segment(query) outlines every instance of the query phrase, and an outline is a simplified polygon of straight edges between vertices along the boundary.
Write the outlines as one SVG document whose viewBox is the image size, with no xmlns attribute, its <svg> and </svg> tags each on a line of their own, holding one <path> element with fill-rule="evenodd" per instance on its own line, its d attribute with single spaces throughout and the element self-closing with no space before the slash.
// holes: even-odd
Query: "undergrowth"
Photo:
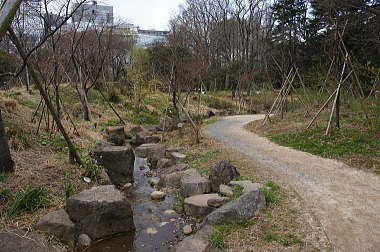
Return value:
<svg viewBox="0 0 380 252">
<path fill-rule="evenodd" d="M 226 235 L 233 232 L 238 230 L 247 228 L 254 224 L 252 220 L 248 220 L 238 224 L 222 225 L 215 225 L 214 227 L 215 231 L 209 236 L 209 242 L 212 248 L 222 249 L 224 248 L 228 248 L 228 247 L 225 241 Z"/>
<path fill-rule="evenodd" d="M 39 209 L 51 206 L 51 199 L 48 194 L 47 190 L 39 186 L 32 186 L 23 190 L 22 190 L 13 197 L 9 197 L 11 195 L 8 190 L 7 195 L 8 193 L 8 202 L 6 206 L 3 210 L 2 215 L 4 217 L 12 217 L 20 215 L 23 212 L 34 212 Z"/>
</svg>

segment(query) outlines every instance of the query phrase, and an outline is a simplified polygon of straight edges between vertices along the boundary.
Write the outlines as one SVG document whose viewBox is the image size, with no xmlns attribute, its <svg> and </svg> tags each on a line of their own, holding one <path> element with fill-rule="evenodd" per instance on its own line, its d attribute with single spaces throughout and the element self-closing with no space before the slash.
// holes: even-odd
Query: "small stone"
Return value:
<svg viewBox="0 0 380 252">
<path fill-rule="evenodd" d="M 158 233 L 157 229 L 155 228 L 148 228 L 147 230 L 147 234 L 152 235 L 154 235 Z"/>
<path fill-rule="evenodd" d="M 230 187 L 226 185 L 222 184 L 219 187 L 219 193 L 224 196 L 233 196 L 234 194 L 233 189 Z"/>
<path fill-rule="evenodd" d="M 122 189 L 123 189 L 123 191 L 129 190 L 133 185 L 131 184 L 133 183 L 128 183 L 124 185 Z"/>
<path fill-rule="evenodd" d="M 157 185 L 158 185 L 158 184 L 160 180 L 161 179 L 155 178 L 150 178 L 148 181 L 149 184 L 153 187 Z"/>
<path fill-rule="evenodd" d="M 185 225 L 183 228 L 183 233 L 186 235 L 188 235 L 192 233 L 192 229 L 191 225 Z"/>
<path fill-rule="evenodd" d="M 168 224 L 168 222 L 162 222 L 161 224 L 160 222 L 160 227 L 162 227 Z"/>
<path fill-rule="evenodd" d="M 155 191 L 153 192 L 152 192 L 150 196 L 151 196 L 151 199 L 156 200 L 161 200 L 165 198 L 166 197 L 166 193 L 161 191 Z"/>
<path fill-rule="evenodd" d="M 89 247 L 91 245 L 92 241 L 90 237 L 86 234 L 80 234 L 78 237 L 78 246 L 81 248 Z"/>
<path fill-rule="evenodd" d="M 170 221 L 171 222 L 175 222 L 177 220 L 175 218 L 171 218 Z"/>
<path fill-rule="evenodd" d="M 168 216 L 176 214 L 176 212 L 174 210 L 170 209 L 166 210 L 164 212 L 165 215 L 170 215 Z"/>
</svg>

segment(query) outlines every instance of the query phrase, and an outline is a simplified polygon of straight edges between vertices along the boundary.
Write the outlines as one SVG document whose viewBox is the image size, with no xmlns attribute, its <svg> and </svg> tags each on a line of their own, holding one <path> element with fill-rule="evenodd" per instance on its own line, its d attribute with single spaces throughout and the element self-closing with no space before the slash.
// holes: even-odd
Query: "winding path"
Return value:
<svg viewBox="0 0 380 252">
<path fill-rule="evenodd" d="M 264 115 L 249 115 L 247 116 L 239 116 L 227 117 L 212 125 L 206 126 L 206 133 L 210 136 L 222 140 L 225 145 L 247 155 L 260 165 L 264 169 L 269 169 L 280 178 L 282 182 L 290 185 L 303 199 L 307 205 L 314 213 L 321 223 L 328 237 L 332 243 L 336 251 L 380 251 L 380 177 L 350 167 L 339 161 L 323 158 L 307 153 L 280 146 L 245 129 L 244 126 L 251 121 L 263 119 Z"/>
</svg>

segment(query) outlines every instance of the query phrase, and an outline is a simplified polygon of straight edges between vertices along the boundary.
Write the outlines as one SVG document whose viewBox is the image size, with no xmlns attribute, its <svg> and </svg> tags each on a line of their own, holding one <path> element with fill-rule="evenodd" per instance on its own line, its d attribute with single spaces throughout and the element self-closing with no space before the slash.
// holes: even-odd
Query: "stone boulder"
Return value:
<svg viewBox="0 0 380 252">
<path fill-rule="evenodd" d="M 171 159 L 163 158 L 162 158 L 158 160 L 157 164 L 156 169 L 161 170 L 166 169 L 164 168 L 170 167 L 174 165 L 175 165 L 175 161 Z"/>
<path fill-rule="evenodd" d="M 137 133 L 132 139 L 131 144 L 133 144 L 135 146 L 139 146 L 143 144 L 152 143 L 158 143 L 161 141 L 160 137 L 156 136 L 152 136 L 151 133 L 150 133 L 146 131 L 144 131 Z"/>
<path fill-rule="evenodd" d="M 161 175 L 160 182 L 159 180 L 158 186 L 159 188 L 168 187 L 175 188 L 179 188 L 181 184 L 181 179 L 183 175 L 183 172 L 179 171 L 177 172 L 175 172 L 168 174 Z"/>
<path fill-rule="evenodd" d="M 115 128 L 111 128 L 107 129 L 107 141 L 116 145 L 117 146 L 123 146 L 125 143 L 126 137 L 124 129 L 124 127 L 117 127 Z"/>
<path fill-rule="evenodd" d="M 135 148 L 135 153 L 137 157 L 144 158 L 153 158 L 153 157 L 157 159 L 164 158 L 165 156 L 165 152 L 166 150 L 164 145 L 158 144 L 143 144 L 138 147 Z"/>
<path fill-rule="evenodd" d="M 36 225 L 36 230 L 40 231 L 47 232 L 54 235 L 60 239 L 66 242 L 70 243 L 74 241 L 75 229 L 75 225 L 70 219 L 70 218 L 64 209 L 60 209 L 50 213 L 41 218 Z"/>
<path fill-rule="evenodd" d="M 134 162 L 135 158 L 131 145 L 121 146 L 109 146 L 100 144 L 95 147 L 94 155 L 98 162 L 106 168 L 109 177 L 112 183 L 118 186 L 122 186 L 133 181 Z"/>
<path fill-rule="evenodd" d="M 259 190 L 251 191 L 244 194 L 237 199 L 229 202 L 214 211 L 207 216 L 203 224 L 209 225 L 232 224 L 240 223 L 244 221 L 248 220 L 255 216 L 258 216 L 261 209 L 265 208 L 266 204 L 264 194 Z"/>
<path fill-rule="evenodd" d="M 254 183 L 248 180 L 244 180 L 246 181 L 232 181 L 231 180 L 230 185 L 238 185 L 243 187 L 243 193 L 246 193 L 252 191 L 256 191 L 263 187 L 263 185 L 259 183 Z"/>
<path fill-rule="evenodd" d="M 227 184 L 236 177 L 240 176 L 240 175 L 236 168 L 226 161 L 223 160 L 218 164 L 214 167 L 210 174 L 209 178 L 211 183 L 211 188 L 213 192 L 218 192 L 219 190 L 219 186 L 222 184 Z"/>
<path fill-rule="evenodd" d="M 186 198 L 185 197 L 184 206 L 186 215 L 196 217 L 203 217 L 215 210 L 215 208 L 208 205 L 208 201 L 213 200 L 224 200 L 217 194 L 199 194 L 201 195 L 196 195 Z"/>
<path fill-rule="evenodd" d="M 183 197 L 189 197 L 195 195 L 208 193 L 211 191 L 209 179 L 203 177 L 194 169 L 190 169 L 185 171 L 181 179 L 181 192 Z"/>
<path fill-rule="evenodd" d="M 226 185 L 222 184 L 219 187 L 219 192 L 221 195 L 229 197 L 229 196 L 233 196 L 234 194 L 233 189 L 230 187 Z"/>
<path fill-rule="evenodd" d="M 187 156 L 184 154 L 177 152 L 173 152 L 169 155 L 171 155 L 171 157 L 175 162 L 176 163 L 181 163 L 185 162 Z"/>
<path fill-rule="evenodd" d="M 20 230 L 10 230 L 12 231 L 4 232 L 0 233 L 0 251 L 3 252 L 43 252 L 52 252 L 57 250 L 52 248 L 47 245 L 48 244 L 45 238 L 40 235 L 36 233 L 32 233 Z"/>
<path fill-rule="evenodd" d="M 195 252 L 202 252 L 209 251 L 209 243 L 208 239 L 211 234 L 215 231 L 213 227 L 208 225 L 205 225 L 195 234 L 187 237 L 177 244 L 173 251 L 176 252 L 186 252 L 190 251 Z"/>
<path fill-rule="evenodd" d="M 134 230 L 133 214 L 131 204 L 119 190 L 112 186 L 104 186 L 94 187 L 88 190 L 86 190 L 67 199 L 66 205 L 67 211 L 71 219 L 76 223 L 78 231 L 89 235 L 91 239 L 95 240 L 120 233 L 127 232 Z"/>
<path fill-rule="evenodd" d="M 182 152 L 184 149 L 180 147 L 170 146 L 166 148 L 166 155 L 167 157 L 171 157 L 171 153 L 176 152 Z"/>
<path fill-rule="evenodd" d="M 175 130 L 178 128 L 178 123 L 180 123 L 180 120 L 177 118 L 165 117 L 160 120 L 160 127 L 162 130 L 167 132 Z"/>
</svg>

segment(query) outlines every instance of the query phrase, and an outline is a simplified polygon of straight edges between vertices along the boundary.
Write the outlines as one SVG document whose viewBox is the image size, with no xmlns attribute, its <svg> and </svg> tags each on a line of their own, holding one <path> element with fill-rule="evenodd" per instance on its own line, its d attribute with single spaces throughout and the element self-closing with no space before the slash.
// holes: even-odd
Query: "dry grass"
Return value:
<svg viewBox="0 0 380 252">
<path fill-rule="evenodd" d="M 262 212 L 261 216 L 253 219 L 253 224 L 247 228 L 241 229 L 228 234 L 224 239 L 228 247 L 225 251 L 314 251 L 325 250 L 329 251 L 331 247 L 320 225 L 309 211 L 303 207 L 304 205 L 299 196 L 290 188 L 286 185 L 280 185 L 279 197 L 279 201 L 275 204 L 268 207 Z M 202 173 L 206 173 L 216 165 L 220 160 L 227 160 L 233 163 L 237 167 L 242 176 L 248 177 L 254 181 L 262 183 L 269 181 L 277 182 L 277 177 L 268 170 L 258 168 L 257 164 L 253 160 L 242 154 L 228 149 L 220 142 L 216 140 L 204 137 L 199 145 L 195 145 L 195 140 L 192 136 L 190 127 L 184 130 L 184 137 L 181 138 L 177 132 L 172 132 L 169 136 L 170 141 L 167 143 L 183 147 L 189 156 L 189 162 L 190 166 L 196 168 Z M 271 235 L 277 239 L 270 239 Z"/>
</svg>

